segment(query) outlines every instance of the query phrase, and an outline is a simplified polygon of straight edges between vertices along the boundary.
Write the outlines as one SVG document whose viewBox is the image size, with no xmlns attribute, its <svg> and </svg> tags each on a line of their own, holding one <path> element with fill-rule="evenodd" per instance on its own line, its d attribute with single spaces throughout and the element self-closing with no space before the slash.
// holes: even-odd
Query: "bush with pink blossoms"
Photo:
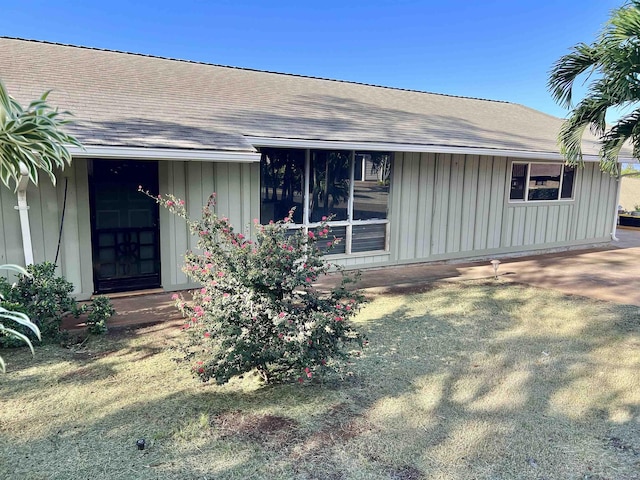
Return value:
<svg viewBox="0 0 640 480">
<path fill-rule="evenodd" d="M 241 233 L 236 233 L 226 217 L 219 217 L 214 213 L 215 193 L 204 208 L 202 220 L 192 220 L 187 214 L 183 201 L 171 195 L 154 197 L 163 206 L 186 220 L 192 233 L 197 236 L 199 252 L 186 252 L 184 272 L 202 287 L 194 291 L 189 301 L 180 295 L 175 295 L 176 304 L 187 320 L 183 327 L 190 338 L 185 352 L 194 373 L 203 381 L 213 379 L 220 384 L 228 382 L 232 377 L 256 370 L 266 383 L 285 381 L 304 382 L 318 377 L 342 364 L 349 356 L 349 345 L 363 347 L 364 339 L 353 327 L 350 321 L 363 304 L 362 295 L 347 288 L 354 278 L 326 260 L 324 254 L 340 241 L 332 236 L 326 219 L 314 229 L 292 231 L 287 228 L 293 213 L 281 221 L 260 225 L 256 219 L 254 240 L 247 238 Z M 331 270 L 341 273 L 341 283 L 331 290 L 321 291 L 313 286 L 314 282 Z"/>
</svg>

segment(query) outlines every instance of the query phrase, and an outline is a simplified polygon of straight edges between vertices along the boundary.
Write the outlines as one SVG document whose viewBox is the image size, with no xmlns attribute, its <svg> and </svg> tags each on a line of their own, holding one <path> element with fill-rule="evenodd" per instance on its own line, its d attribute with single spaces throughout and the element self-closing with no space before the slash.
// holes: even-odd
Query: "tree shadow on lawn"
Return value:
<svg viewBox="0 0 640 480">
<path fill-rule="evenodd" d="M 179 374 L 168 370 L 159 378 L 134 378 L 129 390 L 135 401 L 112 397 L 98 405 L 92 418 L 57 418 L 39 437 L 28 439 L 30 465 L 46 465 L 73 478 L 201 478 L 208 475 L 217 478 L 444 478 L 458 480 L 474 478 L 639 478 L 637 464 L 640 460 L 638 358 L 633 352 L 640 345 L 637 310 L 564 297 L 554 292 L 495 284 L 449 284 L 421 294 L 377 297 L 358 318 L 372 345 L 344 371 L 344 380 L 332 380 L 323 385 L 285 385 L 256 388 L 251 376 L 223 387 L 185 382 L 171 389 Z M 27 445 L 16 437 L 3 449 L 8 460 L 20 458 Z M 150 444 L 143 452 L 135 450 L 135 441 L 144 436 Z"/>
</svg>

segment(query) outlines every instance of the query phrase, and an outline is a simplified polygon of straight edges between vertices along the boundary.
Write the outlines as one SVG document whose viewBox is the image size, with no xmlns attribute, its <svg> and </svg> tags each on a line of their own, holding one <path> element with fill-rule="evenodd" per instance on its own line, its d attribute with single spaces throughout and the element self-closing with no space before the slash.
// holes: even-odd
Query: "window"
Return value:
<svg viewBox="0 0 640 480">
<path fill-rule="evenodd" d="M 388 249 L 388 214 L 389 184 L 392 154 L 383 152 L 366 152 L 263 148 L 261 152 L 261 224 L 285 218 L 291 207 L 295 207 L 292 229 L 309 229 L 319 224 L 324 216 L 331 217 L 332 234 L 343 240 L 332 250 L 332 254 L 347 254 Z"/>
<path fill-rule="evenodd" d="M 510 200 L 533 201 L 545 201 L 568 200 L 573 199 L 573 193 L 575 174 L 575 168 L 566 165 L 547 163 L 513 163 L 510 187 Z"/>
</svg>

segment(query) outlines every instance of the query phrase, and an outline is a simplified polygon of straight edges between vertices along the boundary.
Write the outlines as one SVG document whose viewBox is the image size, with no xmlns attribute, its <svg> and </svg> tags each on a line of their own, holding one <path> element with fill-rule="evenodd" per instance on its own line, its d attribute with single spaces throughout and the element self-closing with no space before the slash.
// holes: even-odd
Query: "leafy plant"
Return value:
<svg viewBox="0 0 640 480">
<path fill-rule="evenodd" d="M 31 322 L 28 316 L 21 312 L 12 309 L 10 305 L 5 302 L 4 296 L 0 292 L 0 320 L 4 321 L 8 320 L 30 330 L 39 341 L 41 336 L 37 325 Z M 5 326 L 4 323 L 0 323 L 0 337 L 4 336 L 26 344 L 34 355 L 34 350 L 31 340 L 23 333 L 13 328 Z M 24 275 L 28 274 L 23 268 L 16 265 L 0 265 L 0 270 L 11 270 Z M 0 355 L 0 370 L 4 373 L 6 370 L 6 364 Z"/>
<path fill-rule="evenodd" d="M 597 40 L 590 44 L 580 43 L 573 47 L 573 51 L 563 56 L 553 65 L 548 83 L 549 88 L 555 100 L 561 105 L 572 109 L 557 138 L 561 151 L 569 164 L 582 164 L 582 136 L 588 126 L 601 139 L 601 169 L 615 175 L 619 170 L 618 157 L 621 149 L 627 141 L 631 142 L 634 158 L 640 157 L 640 111 L 638 107 L 640 96 L 638 85 L 640 46 L 640 0 L 630 0 L 620 8 L 613 11 L 609 20 Z M 573 85 L 583 74 L 591 78 L 586 95 L 576 106 L 572 104 Z M 633 106 L 633 110 L 611 125 L 607 125 L 606 114 L 610 109 Z"/>
<path fill-rule="evenodd" d="M 69 112 L 61 112 L 49 106 L 47 102 L 48 92 L 44 93 L 40 98 L 30 103 L 28 107 L 24 108 L 8 94 L 4 85 L 0 80 L 0 180 L 9 188 L 11 178 L 17 184 L 21 174 L 21 166 L 25 166 L 30 179 L 37 185 L 38 179 L 38 170 L 44 171 L 55 185 L 54 168 L 62 168 L 71 163 L 71 155 L 68 150 L 67 145 L 82 146 L 74 136 L 64 132 L 63 127 L 71 121 L 62 117 Z"/>
<path fill-rule="evenodd" d="M 88 311 L 87 320 L 87 326 L 89 333 L 96 334 L 103 334 L 107 332 L 107 321 L 111 316 L 115 314 L 115 310 L 109 298 L 105 296 L 98 296 L 93 298 L 91 303 L 84 306 L 86 311 Z"/>
<path fill-rule="evenodd" d="M 262 226 L 255 219 L 256 241 L 247 238 L 241 233 L 236 233 L 226 217 L 218 217 L 214 212 L 215 193 L 204 208 L 202 220 L 189 219 L 183 201 L 171 196 L 155 197 L 159 203 L 187 221 L 192 233 L 198 237 L 199 252 L 187 252 L 184 272 L 201 286 L 188 301 L 176 294 L 174 298 L 178 307 L 188 320 L 183 326 L 190 338 L 185 348 L 185 357 L 192 362 L 193 371 L 203 382 L 213 379 L 220 384 L 228 382 L 232 377 L 256 369 L 265 383 L 296 379 L 301 383 L 338 366 L 350 355 L 346 347 L 351 344 L 363 345 L 364 339 L 348 322 L 360 308 L 364 298 L 358 293 L 348 291 L 347 285 L 355 279 L 343 272 L 342 283 L 329 291 L 323 292 L 313 287 L 313 282 L 337 266 L 326 261 L 319 246 L 329 248 L 339 240 L 331 237 L 326 217 L 314 230 L 293 232 L 287 228 L 292 219 L 293 210 L 284 220 Z"/>
<path fill-rule="evenodd" d="M 88 311 L 88 324 L 90 333 L 103 333 L 106 329 L 106 319 L 113 314 L 113 308 L 107 298 L 103 297 L 86 305 L 80 306 L 71 295 L 74 285 L 63 277 L 55 276 L 56 264 L 49 262 L 39 264 L 28 265 L 25 273 L 20 274 L 16 283 L 12 285 L 5 278 L 0 278 L 0 292 L 13 309 L 24 313 L 38 326 L 43 339 L 54 340 L 59 338 L 61 324 L 65 315 L 72 315 L 77 316 Z M 13 337 L 0 338 L 0 346 L 16 346 L 21 345 Z M 22 328 L 21 333 L 33 339 L 33 335 L 28 329 Z"/>
</svg>

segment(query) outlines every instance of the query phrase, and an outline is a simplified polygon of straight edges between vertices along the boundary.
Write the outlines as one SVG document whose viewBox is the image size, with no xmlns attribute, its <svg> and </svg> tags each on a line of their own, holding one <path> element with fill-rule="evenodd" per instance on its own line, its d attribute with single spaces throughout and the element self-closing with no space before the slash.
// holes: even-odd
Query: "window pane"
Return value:
<svg viewBox="0 0 640 480">
<path fill-rule="evenodd" d="M 564 166 L 563 177 L 562 189 L 561 196 L 562 199 L 571 199 L 573 195 L 573 190 L 575 174 L 575 170 L 574 167 L 568 166 Z"/>
<path fill-rule="evenodd" d="M 557 200 L 559 196 L 560 177 L 562 169 L 562 165 L 558 164 L 530 164 L 530 172 L 528 190 L 528 200 Z"/>
<path fill-rule="evenodd" d="M 333 221 L 347 220 L 348 199 L 349 195 L 350 161 L 350 152 L 317 150 L 311 152 L 310 191 L 309 205 L 310 213 L 310 222 L 320 222 L 323 216 L 333 215 Z"/>
<path fill-rule="evenodd" d="M 524 200 L 525 190 L 525 186 L 527 174 L 527 164 L 520 164 L 514 163 L 512 166 L 512 172 L 511 185 L 510 200 Z"/>
<path fill-rule="evenodd" d="M 303 212 L 304 173 L 305 150 L 287 149 L 263 149 L 261 160 L 261 200 L 260 223 L 265 224 L 272 220 L 276 221 L 283 219 L 291 208 L 295 207 L 293 222 L 302 224 Z"/>
<path fill-rule="evenodd" d="M 327 252 L 331 255 L 340 254 L 344 254 L 346 251 L 346 227 L 342 226 L 330 228 L 330 232 L 326 240 L 323 239 L 318 241 L 317 245 L 319 250 L 323 252 Z M 331 249 L 329 250 L 328 244 L 330 241 L 333 245 Z M 337 241 L 337 243 L 333 243 Z"/>
<path fill-rule="evenodd" d="M 385 250 L 386 228 L 386 224 L 374 224 L 372 225 L 354 225 L 352 228 L 352 239 L 351 250 L 353 253 L 379 250 Z"/>
<path fill-rule="evenodd" d="M 353 220 L 387 219 L 391 158 L 391 154 L 374 152 L 375 153 L 359 153 L 355 155 L 354 180 Z"/>
</svg>

